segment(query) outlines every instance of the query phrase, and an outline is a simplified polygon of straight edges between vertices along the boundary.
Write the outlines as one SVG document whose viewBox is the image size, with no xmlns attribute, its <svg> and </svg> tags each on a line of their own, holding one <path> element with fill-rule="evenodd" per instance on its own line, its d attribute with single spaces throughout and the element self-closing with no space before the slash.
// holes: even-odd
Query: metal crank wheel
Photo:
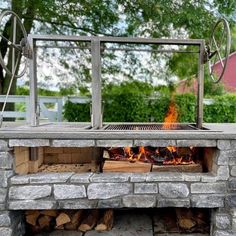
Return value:
<svg viewBox="0 0 236 236">
<path fill-rule="evenodd" d="M 216 23 L 212 31 L 209 43 L 208 47 L 207 45 L 206 59 L 208 62 L 208 67 L 210 76 L 214 83 L 218 83 L 223 77 L 226 69 L 229 56 L 230 52 L 231 38 L 229 25 L 227 21 L 223 18 Z"/>
<path fill-rule="evenodd" d="M 18 15 L 12 11 L 7 10 L 0 13 L 0 43 L 1 41 L 0 48 L 2 44 L 6 47 L 6 51 L 1 49 L 0 54 L 0 63 L 2 67 L 10 77 L 18 78 L 21 77 L 25 74 L 27 66 L 27 59 L 25 56 L 24 52 L 27 45 L 27 34 L 25 29 Z M 4 32 L 5 24 L 9 24 L 10 31 Z M 7 63 L 7 59 L 11 58 L 11 64 Z M 16 73 L 18 66 L 20 71 L 20 72 Z"/>
</svg>

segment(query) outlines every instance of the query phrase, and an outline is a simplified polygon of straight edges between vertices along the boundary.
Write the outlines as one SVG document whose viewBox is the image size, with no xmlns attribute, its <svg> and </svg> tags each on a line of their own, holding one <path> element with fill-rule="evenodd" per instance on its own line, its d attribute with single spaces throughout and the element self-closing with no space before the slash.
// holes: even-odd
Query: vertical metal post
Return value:
<svg viewBox="0 0 236 236">
<path fill-rule="evenodd" d="M 15 44 L 16 44 L 16 30 L 17 30 L 16 28 L 17 20 L 15 16 L 13 16 L 13 34 L 12 43 Z M 16 48 L 12 47 L 12 71 L 14 70 L 15 66 L 15 49 Z"/>
<path fill-rule="evenodd" d="M 35 42 L 31 35 L 29 35 L 28 38 L 28 40 L 31 52 L 31 56 L 29 62 L 29 68 L 30 86 L 30 125 L 33 126 L 38 126 L 39 122 L 38 111 L 38 107 L 37 84 L 37 72 L 36 55 L 36 51 Z"/>
<path fill-rule="evenodd" d="M 197 107 L 197 113 L 196 122 L 197 128 L 201 129 L 202 128 L 203 118 L 203 107 L 204 89 L 204 62 L 205 44 L 203 40 L 202 43 L 200 45 L 200 49 L 198 61 L 198 82 Z"/>
<path fill-rule="evenodd" d="M 101 87 L 101 56 L 100 45 L 100 41 L 98 37 L 94 37 L 91 42 L 91 46 L 92 64 L 92 118 L 91 116 L 92 123 L 92 127 L 96 129 L 101 128 L 102 126 L 102 106 Z"/>
</svg>

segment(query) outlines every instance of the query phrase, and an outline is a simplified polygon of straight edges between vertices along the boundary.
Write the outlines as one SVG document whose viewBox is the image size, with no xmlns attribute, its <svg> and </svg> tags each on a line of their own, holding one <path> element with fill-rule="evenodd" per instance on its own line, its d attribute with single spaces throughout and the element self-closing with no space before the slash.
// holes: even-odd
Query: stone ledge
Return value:
<svg viewBox="0 0 236 236">
<path fill-rule="evenodd" d="M 20 201 L 10 201 L 8 205 L 8 209 L 11 210 L 23 210 L 40 209 L 57 209 L 56 205 L 56 201 L 44 200 L 22 200 Z"/>
<path fill-rule="evenodd" d="M 191 198 L 191 207 L 208 208 L 224 207 L 224 195 L 209 194 L 201 195 L 197 194 L 199 195 L 192 195 Z"/>
<path fill-rule="evenodd" d="M 133 140 L 113 140 L 109 139 L 111 140 L 96 140 L 96 146 L 99 147 L 129 147 L 127 146 L 132 147 L 133 145 Z"/>
<path fill-rule="evenodd" d="M 79 199 L 81 200 L 71 200 L 59 201 L 58 204 L 58 209 L 92 209 L 97 208 L 97 200 Z"/>
<path fill-rule="evenodd" d="M 150 195 L 127 195 L 122 198 L 122 202 L 125 208 L 126 207 L 144 208 L 156 207 L 156 196 Z"/>
<path fill-rule="evenodd" d="M 168 140 L 134 140 L 134 146 L 145 146 L 160 147 L 172 146 L 176 146 L 176 140 L 172 140 L 166 139 Z"/>
<path fill-rule="evenodd" d="M 147 174 L 146 182 L 161 182 L 172 181 L 176 181 L 181 182 L 179 181 L 184 181 L 184 177 L 183 173 L 175 173 L 171 172 L 173 173 L 168 172 L 164 173 L 165 172 L 157 173 L 151 172 Z"/>
<path fill-rule="evenodd" d="M 73 140 L 52 140 L 52 145 L 50 146 L 55 147 L 94 147 L 95 145 L 95 141 L 93 140 L 77 140 L 71 139 Z"/>
<path fill-rule="evenodd" d="M 70 182 L 73 183 L 90 183 L 90 177 L 93 176 L 93 173 L 91 172 L 87 173 L 81 173 L 73 174 L 70 179 Z"/>
<path fill-rule="evenodd" d="M 160 183 L 158 184 L 159 188 L 159 192 L 162 197 L 171 198 L 184 198 L 188 197 L 189 193 L 189 189 L 187 185 L 183 183 Z"/>
<path fill-rule="evenodd" d="M 50 146 L 50 144 L 49 139 L 10 139 L 9 142 L 9 146 L 12 147 L 20 146 L 31 147 L 37 147 Z"/>
<path fill-rule="evenodd" d="M 217 145 L 216 140 L 207 140 L 201 139 L 203 140 L 177 140 L 177 146 L 180 147 L 188 147 L 192 146 L 195 147 L 216 147 Z"/>
<path fill-rule="evenodd" d="M 157 207 L 162 207 L 160 208 L 165 207 L 190 207 L 190 200 L 188 199 L 157 199 Z"/>
<path fill-rule="evenodd" d="M 104 182 L 105 184 L 105 182 L 109 183 L 122 182 L 128 182 L 131 174 L 129 173 L 119 173 L 115 172 L 117 173 L 106 173 L 94 174 L 94 175 L 90 177 L 90 182 L 94 182 L 99 183 Z"/>
</svg>

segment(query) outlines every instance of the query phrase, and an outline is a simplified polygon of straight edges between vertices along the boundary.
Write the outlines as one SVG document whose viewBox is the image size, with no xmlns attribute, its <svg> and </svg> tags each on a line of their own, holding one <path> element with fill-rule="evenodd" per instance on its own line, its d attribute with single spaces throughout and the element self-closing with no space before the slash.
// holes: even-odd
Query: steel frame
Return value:
<svg viewBox="0 0 236 236">
<path fill-rule="evenodd" d="M 52 35 L 34 35 L 30 34 L 28 37 L 28 41 L 30 46 L 31 52 L 31 56 L 29 65 L 30 77 L 30 103 L 31 101 L 30 109 L 31 113 L 30 122 L 31 126 L 39 126 L 39 111 L 37 99 L 37 68 L 36 41 L 56 41 L 87 42 L 91 42 L 92 68 L 92 109 L 91 122 L 93 129 L 98 129 L 102 128 L 103 121 L 102 118 L 102 106 L 101 83 L 101 43 L 108 43 L 131 44 L 146 44 L 169 45 L 193 45 L 199 47 L 198 54 L 198 90 L 197 99 L 196 120 L 196 124 L 197 128 L 201 129 L 203 121 L 203 106 L 204 84 L 204 65 L 205 43 L 204 39 L 167 39 L 143 38 L 121 37 L 78 36 Z M 176 50 L 170 50 L 170 51 L 176 52 Z M 183 53 L 183 50 L 178 51 Z"/>
</svg>

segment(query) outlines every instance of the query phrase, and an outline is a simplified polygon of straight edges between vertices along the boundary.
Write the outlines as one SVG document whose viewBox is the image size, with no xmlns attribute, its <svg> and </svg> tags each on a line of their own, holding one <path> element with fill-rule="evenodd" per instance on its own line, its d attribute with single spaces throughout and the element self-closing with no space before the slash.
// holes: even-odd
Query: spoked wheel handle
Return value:
<svg viewBox="0 0 236 236">
<path fill-rule="evenodd" d="M 1 27 L 4 23 L 4 18 L 7 19 L 10 15 L 10 18 L 13 22 L 13 26 L 11 29 L 11 33 L 12 37 L 10 38 L 5 37 L 4 35 L 0 33 L 0 40 L 3 40 L 7 42 L 7 47 L 11 48 L 12 56 L 12 65 L 10 70 L 4 60 L 2 53 L 0 51 L 0 63 L 2 67 L 10 77 L 18 78 L 23 76 L 25 74 L 27 66 L 27 60 L 24 61 L 24 63 L 23 68 L 19 74 L 16 74 L 16 72 L 15 67 L 19 67 L 16 64 L 18 56 L 19 55 L 25 56 L 24 55 L 24 49 L 27 45 L 27 34 L 25 29 L 18 15 L 12 11 L 8 10 L 4 11 L 0 14 L 0 25 Z M 16 42 L 19 33 L 22 38 Z M 18 60 L 18 63 L 20 63 L 20 60 Z"/>
<path fill-rule="evenodd" d="M 229 56 L 230 52 L 231 38 L 229 25 L 226 19 L 222 18 L 223 19 L 218 20 L 213 29 L 211 35 L 209 45 L 208 44 L 207 49 L 206 53 L 207 55 L 208 67 L 210 76 L 214 83 L 218 83 L 223 77 L 226 69 Z M 217 73 L 216 68 L 215 68 L 218 63 L 219 65 L 219 70 Z"/>
</svg>

